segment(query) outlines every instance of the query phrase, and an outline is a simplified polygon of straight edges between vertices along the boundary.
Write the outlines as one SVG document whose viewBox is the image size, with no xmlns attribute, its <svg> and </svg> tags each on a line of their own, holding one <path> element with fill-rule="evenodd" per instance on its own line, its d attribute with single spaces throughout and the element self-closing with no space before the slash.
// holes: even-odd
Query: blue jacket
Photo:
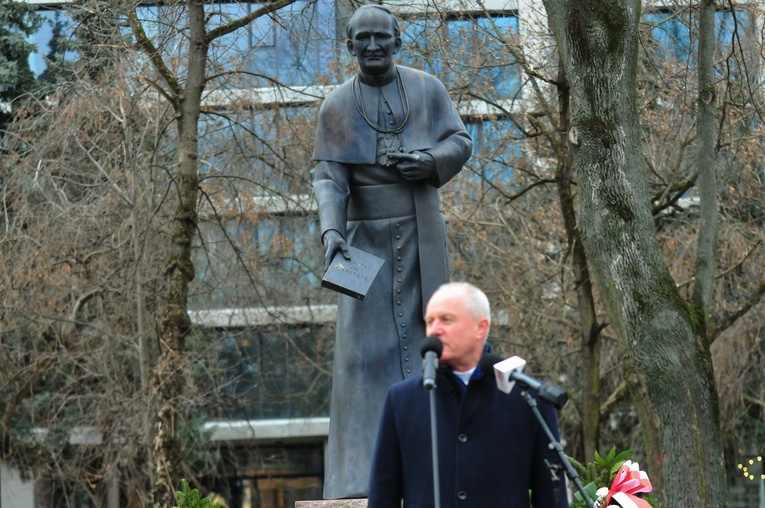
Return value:
<svg viewBox="0 0 765 508">
<path fill-rule="evenodd" d="M 554 485 L 545 459 L 556 464 L 560 462 L 556 453 L 549 448 L 549 439 L 516 386 L 509 395 L 497 389 L 494 377 L 485 375 L 478 368 L 467 387 L 445 367 L 440 367 L 437 376 L 436 401 L 441 508 L 555 508 L 568 507 L 564 480 Z M 372 468 L 368 508 L 400 508 L 402 498 L 404 508 L 434 508 L 429 392 L 422 387 L 422 375 L 396 384 L 389 390 L 382 415 Z M 559 433 L 555 410 L 541 401 L 538 407 L 557 440 Z M 557 475 L 565 479 L 562 468 Z"/>
</svg>

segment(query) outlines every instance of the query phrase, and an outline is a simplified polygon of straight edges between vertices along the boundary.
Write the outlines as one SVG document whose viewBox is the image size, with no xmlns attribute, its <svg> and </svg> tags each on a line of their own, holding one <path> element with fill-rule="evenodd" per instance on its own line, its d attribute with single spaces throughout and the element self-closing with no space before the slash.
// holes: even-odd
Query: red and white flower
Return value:
<svg viewBox="0 0 765 508">
<path fill-rule="evenodd" d="M 627 460 L 618 470 L 605 498 L 605 506 L 617 506 L 610 504 L 612 500 L 618 502 L 622 508 L 651 508 L 651 504 L 633 494 L 644 492 L 649 492 L 653 489 L 646 473 L 639 468 L 639 464 L 631 461 Z"/>
</svg>

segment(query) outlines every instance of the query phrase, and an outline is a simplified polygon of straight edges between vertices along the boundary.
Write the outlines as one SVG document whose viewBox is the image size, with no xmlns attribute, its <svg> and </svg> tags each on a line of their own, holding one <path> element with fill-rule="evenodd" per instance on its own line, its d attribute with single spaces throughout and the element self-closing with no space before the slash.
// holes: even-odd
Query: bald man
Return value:
<svg viewBox="0 0 765 508">
<path fill-rule="evenodd" d="M 436 378 L 436 397 L 441 508 L 568 508 L 565 484 L 554 481 L 545 460 L 556 464 L 560 460 L 550 448 L 547 436 L 517 387 L 509 394 L 498 390 L 493 372 L 483 372 L 479 364 L 485 351 L 490 325 L 490 307 L 486 295 L 479 289 L 467 283 L 450 283 L 441 286 L 433 295 L 426 308 L 427 335 L 438 337 L 443 346 Z M 368 508 L 402 508 L 426 508 L 434 508 L 432 455 L 431 448 L 429 391 L 423 388 L 422 375 L 395 385 L 390 389 L 384 406 L 372 468 Z M 541 403 L 537 406 L 557 440 L 559 432 L 556 413 L 551 406 Z"/>
</svg>

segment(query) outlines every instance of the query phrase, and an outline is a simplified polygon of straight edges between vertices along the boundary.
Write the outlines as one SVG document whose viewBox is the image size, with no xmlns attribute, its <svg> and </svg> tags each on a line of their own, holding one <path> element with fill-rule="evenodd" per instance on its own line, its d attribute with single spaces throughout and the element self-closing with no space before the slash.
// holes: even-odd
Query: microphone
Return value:
<svg viewBox="0 0 765 508">
<path fill-rule="evenodd" d="M 443 350 L 443 343 L 436 337 L 426 337 L 423 342 L 420 351 L 423 358 L 423 388 L 430 390 L 436 387 L 436 372 L 438 361 Z"/>
<path fill-rule="evenodd" d="M 487 372 L 493 368 L 495 374 L 498 389 L 509 394 L 516 382 L 524 388 L 537 392 L 539 398 L 560 410 L 565 406 L 569 397 L 566 391 L 561 387 L 549 381 L 541 381 L 531 376 L 526 375 L 521 372 L 526 363 L 522 358 L 516 356 L 503 360 L 497 355 L 493 354 L 486 354 L 481 358 L 480 366 L 482 371 Z"/>
</svg>

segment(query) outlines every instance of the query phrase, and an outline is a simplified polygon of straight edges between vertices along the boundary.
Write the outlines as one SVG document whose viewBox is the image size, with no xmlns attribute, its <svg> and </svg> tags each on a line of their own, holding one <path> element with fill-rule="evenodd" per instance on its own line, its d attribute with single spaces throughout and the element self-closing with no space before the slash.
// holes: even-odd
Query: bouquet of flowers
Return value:
<svg viewBox="0 0 765 508">
<path fill-rule="evenodd" d="M 638 497 L 634 494 L 649 492 L 653 489 L 646 473 L 640 469 L 639 464 L 626 459 L 634 450 L 628 450 L 617 454 L 614 446 L 609 453 L 604 457 L 595 451 L 595 462 L 583 465 L 574 459 L 570 459 L 572 463 L 579 471 L 582 476 L 583 483 L 587 482 L 584 489 L 591 503 L 597 508 L 621 507 L 626 508 L 658 508 L 658 504 L 652 499 Z M 571 504 L 571 508 L 587 508 L 587 504 L 580 492 L 575 492 L 576 501 Z"/>
</svg>

